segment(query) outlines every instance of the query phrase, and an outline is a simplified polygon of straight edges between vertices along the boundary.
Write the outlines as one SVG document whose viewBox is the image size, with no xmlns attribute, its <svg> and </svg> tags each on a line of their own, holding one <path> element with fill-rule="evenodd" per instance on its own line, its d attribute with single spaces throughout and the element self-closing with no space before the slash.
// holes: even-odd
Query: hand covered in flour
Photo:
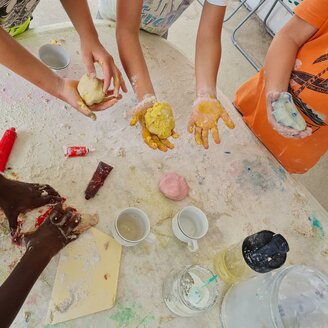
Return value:
<svg viewBox="0 0 328 328">
<path fill-rule="evenodd" d="M 113 58 L 106 50 L 98 40 L 99 39 L 93 40 L 88 39 L 86 40 L 81 40 L 81 47 L 83 59 L 89 74 L 96 74 L 95 66 L 94 63 L 98 63 L 101 67 L 103 71 L 104 79 L 104 92 L 106 92 L 110 86 L 113 79 L 114 92 L 114 96 L 117 97 L 119 96 L 120 89 L 124 92 L 128 92 L 123 78 L 121 73 L 115 64 Z"/>
<path fill-rule="evenodd" d="M 77 91 L 77 87 L 79 83 L 77 80 L 63 79 L 61 85 L 58 97 L 62 100 L 69 104 L 80 112 L 84 115 L 96 121 L 96 116 L 94 112 L 104 110 L 116 104 L 118 100 L 122 98 L 120 94 L 118 97 L 113 98 L 114 90 L 107 90 L 105 97 L 103 102 L 88 107 L 82 99 Z"/>
<path fill-rule="evenodd" d="M 58 193 L 53 188 L 48 185 L 41 185 L 37 184 L 20 182 L 7 179 L 4 176 L 0 175 L 0 206 L 4 212 L 9 222 L 11 233 L 14 234 L 17 228 L 17 219 L 19 214 L 48 204 L 60 202 L 62 199 Z"/>
<path fill-rule="evenodd" d="M 215 98 L 205 96 L 201 96 L 196 99 L 193 106 L 193 112 L 190 120 L 188 124 L 188 129 L 189 133 L 194 133 L 196 143 L 203 146 L 205 149 L 209 149 L 208 139 L 208 135 L 210 131 L 215 143 L 218 144 L 220 143 L 220 139 L 217 124 L 221 117 L 225 124 L 228 128 L 233 129 L 235 126 L 228 114 L 222 106 L 220 102 Z"/>
<path fill-rule="evenodd" d="M 29 233 L 24 233 L 24 241 L 27 251 L 32 248 L 36 249 L 51 258 L 55 255 L 70 242 L 76 240 L 78 236 L 73 230 L 77 227 L 81 220 L 79 214 L 77 214 L 75 210 L 71 208 L 63 209 L 61 203 L 58 203 L 37 230 Z"/>
<path fill-rule="evenodd" d="M 155 96 L 146 96 L 143 101 L 138 104 L 135 108 L 129 125 L 134 126 L 139 122 L 142 130 L 142 134 L 144 141 L 150 148 L 154 149 L 158 149 L 165 152 L 169 149 L 173 149 L 174 145 L 167 139 L 171 136 L 176 139 L 178 136 L 174 130 L 175 124 L 172 112 L 168 103 L 158 103 Z M 168 115 L 164 115 L 168 112 Z"/>
<path fill-rule="evenodd" d="M 296 108 L 290 94 L 286 92 L 271 91 L 267 93 L 266 102 L 267 114 L 268 120 L 272 127 L 281 135 L 287 138 L 304 138 L 312 134 L 312 129 L 306 126 L 306 123 Z"/>
</svg>

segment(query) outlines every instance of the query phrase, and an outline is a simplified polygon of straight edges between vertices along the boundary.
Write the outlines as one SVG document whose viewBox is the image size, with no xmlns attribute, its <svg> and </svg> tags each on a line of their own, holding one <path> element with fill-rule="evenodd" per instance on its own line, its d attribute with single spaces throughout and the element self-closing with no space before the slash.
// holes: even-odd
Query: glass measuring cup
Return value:
<svg viewBox="0 0 328 328">
<path fill-rule="evenodd" d="M 328 323 L 328 278 L 318 271 L 302 265 L 296 265 L 284 269 L 254 277 L 232 286 L 226 295 L 223 301 L 221 313 L 222 322 L 224 328 L 295 328 L 326 328 Z"/>
<path fill-rule="evenodd" d="M 177 271 L 173 271 L 165 281 L 163 285 L 163 298 L 169 310 L 178 316 L 187 317 L 194 316 L 203 312 L 211 308 L 217 300 L 219 287 L 218 282 L 214 280 L 210 284 L 206 284 L 214 275 L 211 271 L 198 265 L 185 266 L 182 270 Z M 195 293 L 195 289 L 197 289 L 198 293 Z"/>
</svg>

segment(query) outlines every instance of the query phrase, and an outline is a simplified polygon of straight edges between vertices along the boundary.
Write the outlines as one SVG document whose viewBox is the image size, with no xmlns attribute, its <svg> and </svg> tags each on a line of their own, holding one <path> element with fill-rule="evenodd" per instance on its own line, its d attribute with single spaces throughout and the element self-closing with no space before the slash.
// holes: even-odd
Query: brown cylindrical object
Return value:
<svg viewBox="0 0 328 328">
<path fill-rule="evenodd" d="M 93 175 L 93 176 L 88 185 L 85 191 L 85 199 L 88 200 L 96 195 L 101 186 L 103 186 L 104 183 L 107 177 L 113 168 L 113 167 L 101 161 L 99 163 L 97 168 Z"/>
</svg>

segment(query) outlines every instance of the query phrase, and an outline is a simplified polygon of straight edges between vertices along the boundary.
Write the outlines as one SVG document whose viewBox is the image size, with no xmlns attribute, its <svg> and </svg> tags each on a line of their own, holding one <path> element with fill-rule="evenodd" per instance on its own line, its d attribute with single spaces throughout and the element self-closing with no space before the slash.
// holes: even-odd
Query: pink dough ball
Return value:
<svg viewBox="0 0 328 328">
<path fill-rule="evenodd" d="M 175 201 L 179 201 L 182 200 L 187 197 L 187 196 L 189 192 L 189 187 L 184 177 L 179 175 L 175 173 L 169 173 L 165 175 L 164 175 L 160 181 L 159 188 L 162 193 L 168 198 Z"/>
</svg>

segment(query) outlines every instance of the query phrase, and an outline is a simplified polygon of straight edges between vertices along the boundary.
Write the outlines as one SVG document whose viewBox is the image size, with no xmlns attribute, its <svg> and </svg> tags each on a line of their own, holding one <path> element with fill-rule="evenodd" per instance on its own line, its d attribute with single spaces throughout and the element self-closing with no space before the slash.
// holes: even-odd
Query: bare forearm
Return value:
<svg viewBox="0 0 328 328">
<path fill-rule="evenodd" d="M 0 322 L 0 326 L 5 328 L 10 326 L 19 311 L 32 287 L 42 272 L 49 262 L 51 258 L 33 250 L 30 250 L 25 253 L 22 258 L 13 271 L 0 288 L 0 305 L 1 311 Z"/>
<path fill-rule="evenodd" d="M 303 20 L 296 15 L 294 15 L 290 20 L 275 37 L 268 51 L 265 61 L 265 72 L 266 92 L 275 91 L 287 91 L 290 77 L 295 61 L 296 56 L 298 51 L 304 43 L 308 41 L 317 31 L 316 27 Z"/>
<path fill-rule="evenodd" d="M 80 1 L 72 0 L 60 0 L 65 10 L 77 31 L 81 39 L 96 38 L 98 39 L 98 35 L 92 20 L 88 4 L 86 0 L 78 0 Z"/>
<path fill-rule="evenodd" d="M 273 91 L 287 91 L 290 78 L 291 74 L 295 61 L 296 56 L 298 49 L 298 45 L 290 38 L 283 34 L 279 34 L 273 41 L 268 51 L 265 61 L 265 78 L 266 92 Z"/>
<path fill-rule="evenodd" d="M 208 35 L 197 36 L 196 53 L 195 65 L 196 67 L 196 89 L 197 95 L 205 95 L 212 96 L 216 97 L 216 84 L 221 55 L 221 45 L 219 37 L 218 38 L 214 38 Z"/>
<path fill-rule="evenodd" d="M 62 80 L 51 70 L 30 53 L 8 34 L 4 30 L 0 28 L 0 63 L 22 77 L 50 94 L 58 97 L 61 86 Z"/>
<path fill-rule="evenodd" d="M 144 58 L 141 46 L 139 41 L 138 34 L 131 33 L 128 31 L 117 31 L 117 39 L 120 57 L 122 64 L 129 79 L 132 85 L 138 101 L 141 101 L 147 95 L 153 95 L 155 94 L 150 77 L 145 59 Z"/>
<path fill-rule="evenodd" d="M 225 7 L 212 5 L 207 2 L 205 2 L 201 18 L 197 36 L 195 64 L 196 68 L 196 89 L 197 95 L 203 95 L 216 97 L 216 85 L 217 77 L 221 56 L 221 33 L 224 15 L 225 11 Z"/>
</svg>

